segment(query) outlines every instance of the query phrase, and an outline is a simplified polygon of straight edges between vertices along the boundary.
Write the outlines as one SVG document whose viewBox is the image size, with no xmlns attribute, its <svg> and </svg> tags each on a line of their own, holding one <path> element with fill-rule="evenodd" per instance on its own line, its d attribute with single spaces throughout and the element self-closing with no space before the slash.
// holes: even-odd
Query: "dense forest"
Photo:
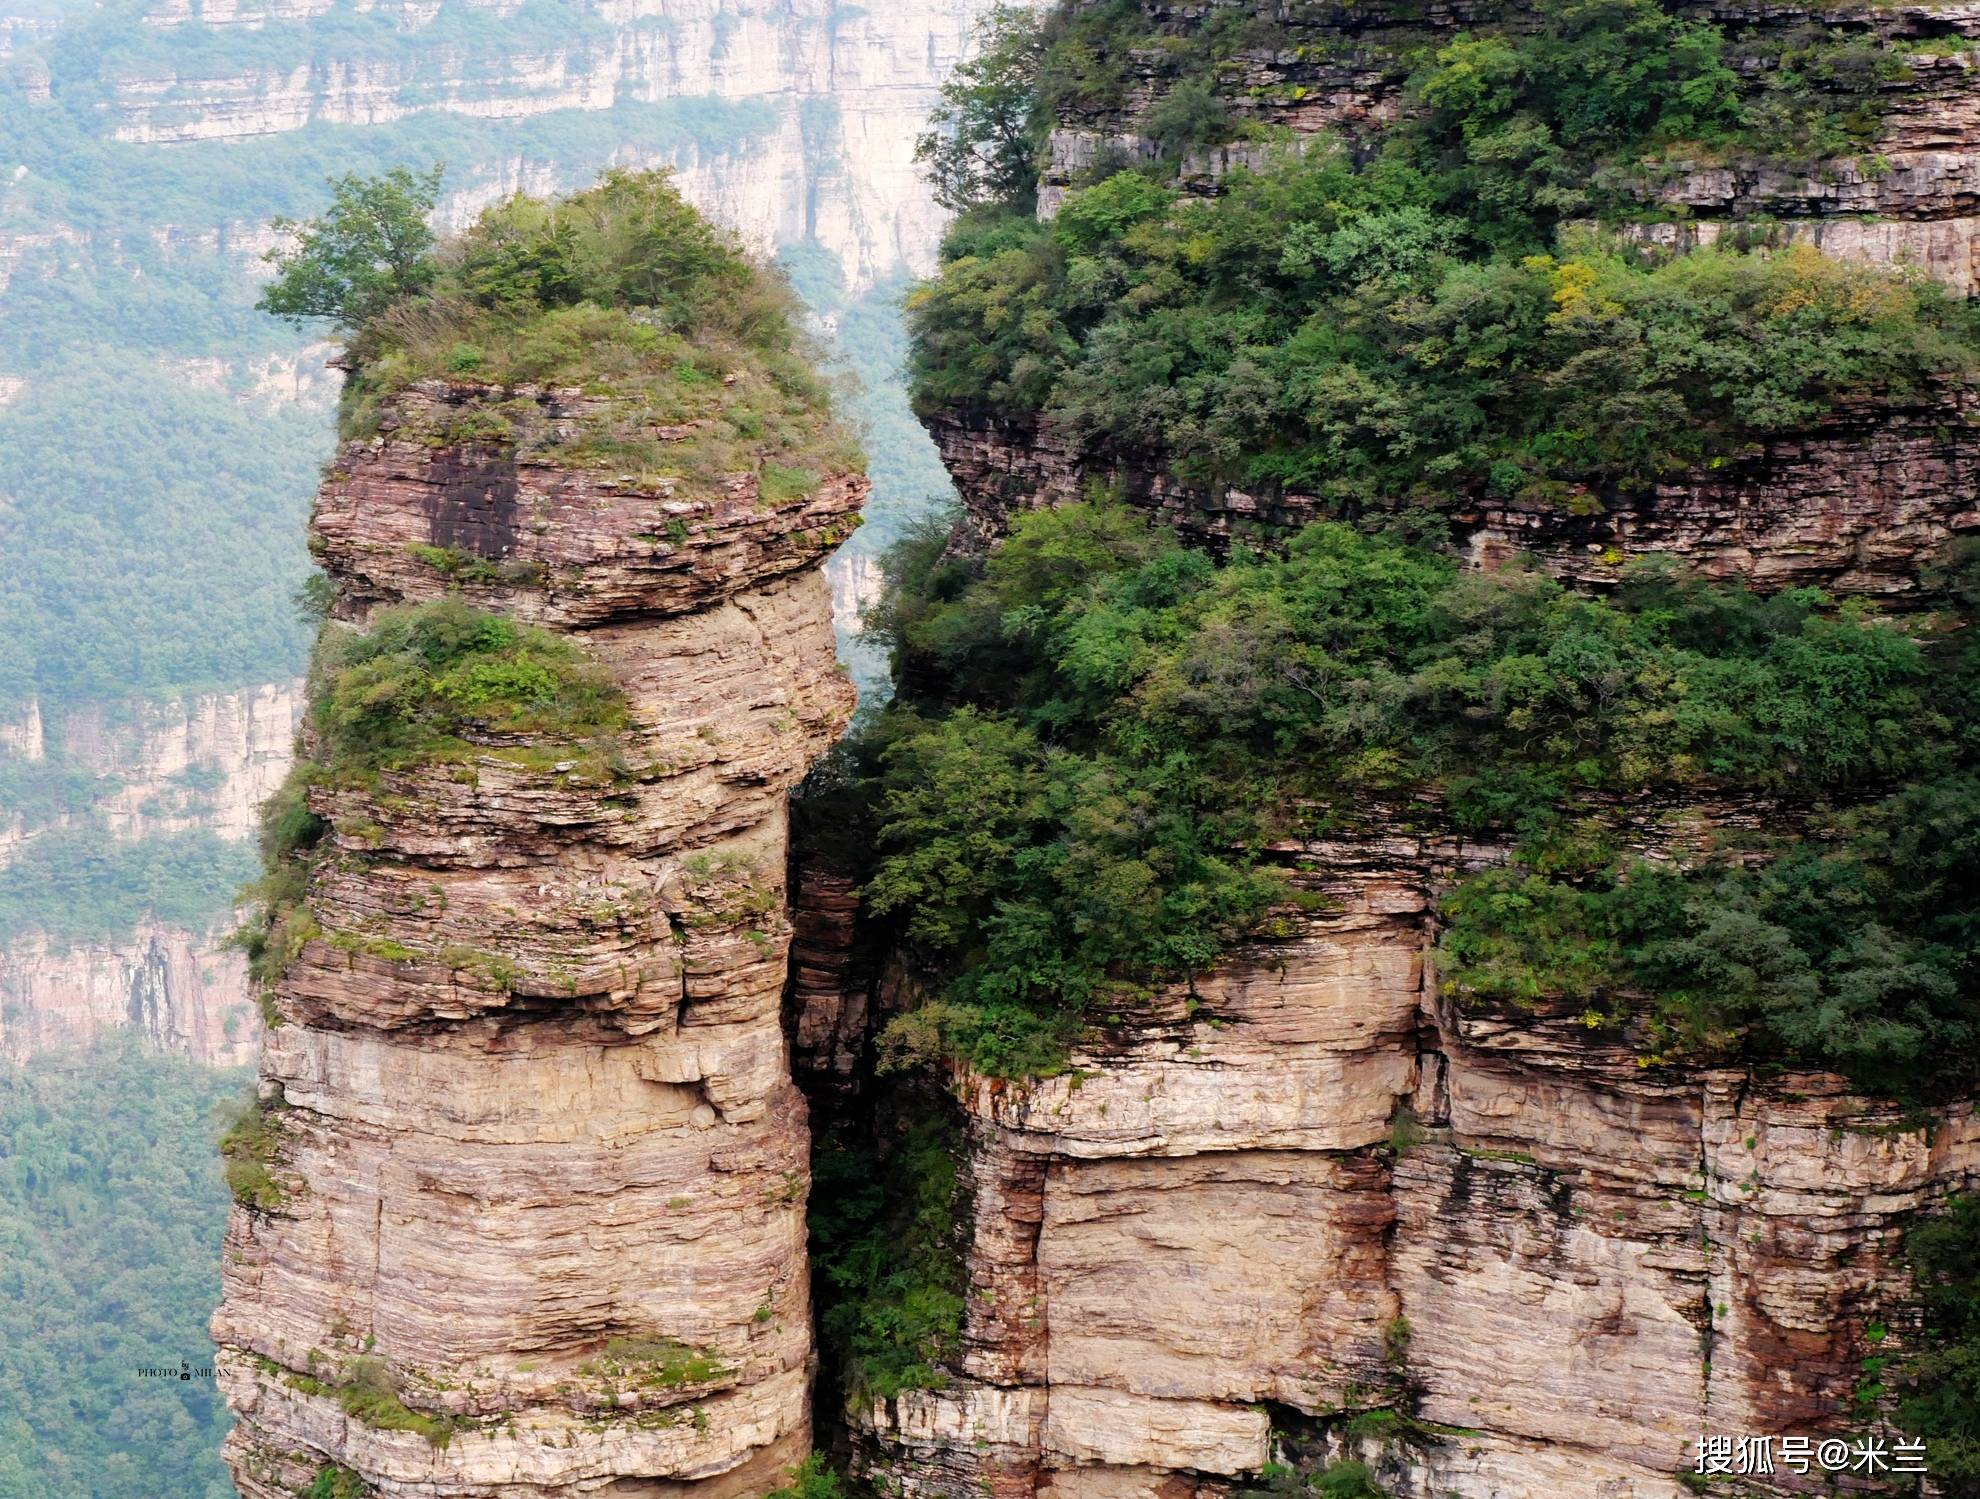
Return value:
<svg viewBox="0 0 1980 1499">
<path fill-rule="evenodd" d="M 92 1050 L 39 1057 L 23 1067 L 0 1063 L 0 1495 L 7 1499 L 229 1499 L 233 1492 L 216 1454 L 229 1420 L 211 1378 L 145 1377 L 140 1368 L 211 1368 L 213 1350 L 205 1325 L 219 1294 L 218 1247 L 229 1202 L 214 1144 L 247 1079 L 148 1050 L 120 1037 Z"/>
</svg>

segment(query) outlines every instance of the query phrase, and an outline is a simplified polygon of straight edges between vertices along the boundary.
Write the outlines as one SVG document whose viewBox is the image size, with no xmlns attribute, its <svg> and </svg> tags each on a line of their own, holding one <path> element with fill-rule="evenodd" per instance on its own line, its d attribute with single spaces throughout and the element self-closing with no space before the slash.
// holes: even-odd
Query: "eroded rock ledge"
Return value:
<svg viewBox="0 0 1980 1499">
<path fill-rule="evenodd" d="M 804 1101 L 791 1082 L 779 1013 L 791 931 L 785 895 L 787 790 L 845 727 L 853 692 L 837 666 L 822 558 L 853 523 L 866 481 L 834 472 L 801 497 L 773 504 L 741 473 L 713 499 L 556 460 L 555 427 L 583 412 L 585 395 L 428 382 L 394 399 L 376 437 L 345 444 L 318 497 L 313 546 L 336 586 L 333 617 L 361 628 L 383 607 L 453 596 L 567 633 L 622 691 L 631 716 L 612 765 L 495 750 L 316 787 L 310 803 L 330 828 L 307 898 L 316 930 L 279 984 L 261 1067 L 273 1202 L 236 1208 L 225 1245 L 225 1301 L 215 1320 L 222 1389 L 239 1416 L 225 1455 L 246 1499 L 289 1499 L 326 1471 L 346 1470 L 391 1499 L 660 1494 L 756 1499 L 808 1448 L 811 1335 L 804 1228 L 809 1144 Z M 445 435 L 498 403 L 540 422 L 549 437 L 500 443 Z"/>
<path fill-rule="evenodd" d="M 1613 585 L 1629 562 L 1653 555 L 1676 557 L 1705 578 L 1748 580 L 1765 589 L 1810 585 L 1904 604 L 1925 599 L 1919 576 L 1950 539 L 1980 531 L 1980 428 L 1971 391 L 1952 391 L 1903 405 L 1871 400 L 1837 406 L 1816 429 L 1759 442 L 1722 464 L 1632 494 L 1586 491 L 1574 505 L 1529 505 L 1482 495 L 1453 497 L 1452 528 L 1472 563 L 1486 565 L 1526 553 L 1565 581 L 1596 590 Z M 1194 485 L 1175 478 L 1163 452 L 1135 453 L 1068 435 L 1043 416 L 1018 418 L 947 407 L 924 417 L 962 496 L 965 514 L 958 540 L 982 548 L 1003 534 L 1015 512 L 1075 501 L 1095 485 L 1114 491 L 1197 544 L 1222 552 L 1235 540 L 1280 536 L 1333 514 L 1318 498 L 1291 492 Z"/>
<path fill-rule="evenodd" d="M 1168 1499 L 1227 1494 L 1289 1439 L 1340 1454 L 1347 1417 L 1391 1405 L 1412 1411 L 1407 1437 L 1359 1445 L 1393 1493 L 1411 1499 L 1677 1499 L 1700 1431 L 1819 1435 L 1843 1433 L 1867 1356 L 1905 1347 L 1893 1258 L 1905 1225 L 1952 1193 L 1980 1186 L 1980 1117 L 1970 1102 L 1926 1122 L 1852 1094 L 1832 1075 L 1643 1066 L 1632 1038 L 1571 1015 L 1460 1009 L 1438 992 L 1432 952 L 1435 894 L 1454 877 L 1501 860 L 1505 851 L 1377 825 L 1362 835 L 1285 849 L 1331 902 L 1286 939 L 1257 945 L 1076 1058 L 1072 1074 L 1027 1085 L 956 1073 L 974 1200 L 964 1354 L 952 1383 L 850 1413 L 867 1464 L 911 1499 Z M 1818 1492 L 1821 1484 L 1785 1476 L 1754 1493 Z M 1681 820 L 1646 837 L 1685 837 Z"/>
</svg>

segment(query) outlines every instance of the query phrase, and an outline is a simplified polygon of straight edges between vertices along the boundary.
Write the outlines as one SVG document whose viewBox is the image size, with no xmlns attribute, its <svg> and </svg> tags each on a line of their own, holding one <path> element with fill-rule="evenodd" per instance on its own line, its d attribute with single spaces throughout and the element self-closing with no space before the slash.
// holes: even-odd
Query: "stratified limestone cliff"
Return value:
<svg viewBox="0 0 1980 1499">
<path fill-rule="evenodd" d="M 258 807 L 287 773 L 301 702 L 295 686 L 284 684 L 157 703 L 64 705 L 45 714 L 33 701 L 0 735 L 0 760 L 30 785 L 37 772 L 63 789 L 46 804 L 0 808 L 0 869 L 19 861 L 23 881 L 51 877 L 43 858 L 51 844 L 87 850 L 113 871 L 122 860 L 143 860 L 150 839 L 213 835 L 205 850 L 220 853 L 252 837 Z M 217 1066 L 251 1061 L 260 1026 L 242 958 L 222 945 L 233 916 L 224 909 L 208 919 L 144 917 L 122 930 L 14 929 L 0 943 L 0 1054 L 17 1061 L 57 1048 L 87 1044 L 105 1031 L 129 1027 L 163 1046 Z"/>
<path fill-rule="evenodd" d="M 1436 976 L 1439 897 L 1512 851 L 1443 833 L 1421 806 L 1359 809 L 1358 832 L 1278 848 L 1292 884 L 1325 897 L 1284 935 L 1251 943 L 1208 974 L 1096 1027 L 1057 1078 L 1014 1082 L 952 1067 L 973 1210 L 964 1243 L 967 1311 L 949 1382 L 848 1411 L 860 1463 L 905 1495 L 947 1499 L 1200 1499 L 1241 1489 L 1269 1463 L 1360 1457 L 1403 1499 L 1676 1499 L 1704 1433 L 1857 1437 L 1879 1413 L 1874 1371 L 1914 1347 L 1900 1247 L 1909 1225 L 1980 1182 L 1980 1118 L 1970 1097 L 1929 1116 L 1862 1096 L 1827 1072 L 1655 1061 L 1642 1033 L 1575 1002 L 1518 1010 L 1452 997 Z M 1645 553 L 1766 592 L 1805 584 L 1903 606 L 1930 600 L 1920 576 L 1951 540 L 1979 529 L 1971 388 L 1957 382 L 1904 400 L 1843 400 L 1805 430 L 1763 439 L 1685 476 L 1530 505 L 1461 490 L 1444 513 L 1456 554 L 1487 569 L 1528 554 L 1571 586 L 1601 591 Z M 1807 239 L 1842 257 L 1912 263 L 1970 294 L 1973 256 L 1973 13 L 1961 7 L 1698 7 L 1688 13 L 1742 26 L 1745 43 L 1814 20 L 1842 31 L 1951 40 L 1888 84 L 1876 161 L 1831 160 L 1801 171 L 1740 161 L 1645 170 L 1639 201 L 1692 212 L 1635 232 L 1667 247 L 1708 243 L 1742 220 L 1761 244 Z M 953 403 L 923 412 L 964 499 L 955 550 L 994 548 L 1017 512 L 1115 493 L 1210 551 L 1271 541 L 1331 512 L 1297 489 L 1203 485 L 1177 477 L 1167 453 L 1073 432 L 1046 416 Z M 1406 49 L 1480 23 L 1518 25 L 1518 7 L 1229 7 L 1271 33 L 1210 70 L 1234 117 L 1371 143 L 1403 113 Z M 1096 167 L 1164 160 L 1137 122 L 1186 69 L 1215 12 L 1148 2 L 1124 26 L 1139 42 L 1113 58 L 1121 97 L 1060 112 L 1038 203 L 1049 219 Z M 846 1029 L 913 989 L 896 970 L 878 982 L 849 957 L 843 890 L 818 876 L 817 942 L 796 984 L 797 1030 L 823 1059 L 846 1054 Z M 1623 841 L 1661 861 L 1732 825 L 1781 827 L 1783 808 L 1735 799 L 1711 806 L 1629 812 Z M 1182 154 L 1179 185 L 1207 197 L 1268 151 L 1245 141 Z M 1738 1492 L 1815 1494 L 1826 1480 L 1782 1471 Z"/>
<path fill-rule="evenodd" d="M 1809 585 L 1901 603 L 1918 591 L 1920 569 L 1956 537 L 1979 531 L 1980 430 L 1970 392 L 1904 407 L 1874 402 L 1836 408 L 1812 431 L 1764 440 L 1728 463 L 1633 492 L 1585 492 L 1585 505 L 1537 504 L 1479 494 L 1463 499 L 1451 513 L 1452 527 L 1473 561 L 1486 566 L 1525 553 L 1565 580 L 1596 589 L 1614 583 L 1625 560 L 1651 555 L 1676 557 L 1706 577 L 1749 579 L 1768 588 Z M 1287 533 L 1328 513 L 1322 500 L 1293 491 L 1193 484 L 1175 477 L 1161 453 L 1132 454 L 1111 443 L 1082 441 L 1056 429 L 1049 417 L 1013 417 L 951 408 L 926 418 L 963 501 L 967 543 L 992 545 L 1016 511 L 1075 500 L 1097 485 L 1114 490 L 1200 544 L 1223 551 L 1232 540 Z"/>
<path fill-rule="evenodd" d="M 809 1446 L 806 1108 L 790 1078 L 779 1012 L 790 932 L 785 900 L 786 791 L 845 726 L 853 695 L 836 664 L 823 556 L 856 520 L 865 480 L 827 472 L 799 498 L 768 496 L 748 469 L 714 487 L 578 467 L 548 456 L 558 427 L 603 403 L 574 391 L 432 382 L 388 398 L 374 436 L 345 443 L 319 496 L 313 543 L 336 588 L 331 631 L 368 626 L 390 607 L 451 599 L 557 631 L 610 677 L 630 721 L 605 754 L 496 736 L 483 749 L 316 785 L 309 800 L 329 828 L 262 1056 L 258 1175 L 226 1238 L 224 1303 L 215 1320 L 222 1388 L 240 1416 L 226 1454 L 243 1495 L 277 1499 L 341 1468 L 388 1496 L 762 1495 Z M 448 440 L 435 429 L 501 409 L 507 440 Z M 694 422 L 645 434 L 661 447 L 693 441 Z"/>
<path fill-rule="evenodd" d="M 1333 906 L 1139 1014 L 1110 1043 L 1077 1051 L 1069 1075 L 1030 1085 L 957 1074 L 973 1193 L 965 1347 L 953 1383 L 850 1413 L 872 1468 L 909 1495 L 1168 1499 L 1218 1492 L 1292 1450 L 1368 1455 L 1393 1493 L 1425 1499 L 1669 1499 L 1701 1432 L 1848 1435 L 1866 1356 L 1902 1348 L 1893 1249 L 1916 1213 L 1980 1182 L 1980 1120 L 1970 1102 L 1928 1122 L 1854 1095 L 1834 1076 L 1789 1072 L 1759 1080 L 1746 1068 L 1644 1071 L 1638 1038 L 1563 1015 L 1460 1009 L 1437 991 L 1432 951 L 1437 891 L 1500 851 L 1377 827 L 1364 837 L 1284 849 Z M 1345 1416 L 1399 1402 L 1414 1411 L 1414 1436 L 1382 1444 L 1338 1435 Z M 1759 1492 L 1817 1492 L 1785 1476 Z"/>
<path fill-rule="evenodd" d="M 691 199 L 762 247 L 816 239 L 842 261 L 851 284 L 862 287 L 906 264 L 926 266 L 942 217 L 917 177 L 911 150 L 941 77 L 967 53 L 979 5 L 965 0 L 929 7 L 678 3 L 674 0 L 574 5 L 555 25 L 506 5 L 379 6 L 339 31 L 325 21 L 334 7 L 318 3 L 263 8 L 167 1 L 150 9 L 131 55 L 106 72 L 108 129 L 120 141 L 153 146 L 262 137 L 326 126 L 377 128 L 424 113 L 506 120 L 686 101 L 679 118 L 692 128 L 694 107 L 748 115 L 749 140 L 740 151 L 716 141 L 665 147 Z M 539 191 L 570 175 L 553 150 L 531 153 L 538 179 L 510 185 Z M 634 128 L 613 159 L 654 162 L 654 148 Z M 248 30 L 266 33 L 256 48 L 232 40 Z"/>
</svg>

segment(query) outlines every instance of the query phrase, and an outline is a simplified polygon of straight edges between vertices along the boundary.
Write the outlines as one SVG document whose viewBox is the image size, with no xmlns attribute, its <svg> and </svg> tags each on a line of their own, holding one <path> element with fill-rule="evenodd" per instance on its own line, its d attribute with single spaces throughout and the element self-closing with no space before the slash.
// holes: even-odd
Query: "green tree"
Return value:
<svg viewBox="0 0 1980 1499">
<path fill-rule="evenodd" d="M 294 245 L 269 251 L 265 258 L 278 270 L 256 306 L 299 325 L 308 318 L 327 318 L 345 330 L 356 328 L 401 296 L 427 288 L 436 272 L 429 255 L 435 240 L 427 221 L 436 203 L 444 168 L 437 165 L 425 173 L 398 166 L 375 178 L 349 174 L 330 179 L 334 199 L 324 214 L 307 220 L 275 219 L 276 229 L 297 235 Z"/>
<path fill-rule="evenodd" d="M 1042 132 L 1039 72 L 1048 46 L 1038 17 L 1000 3 L 978 25 L 978 55 L 953 71 L 932 117 L 934 128 L 917 139 L 916 160 L 924 163 L 938 204 L 959 212 L 998 202 L 1028 203 L 1037 186 L 1037 154 Z"/>
<path fill-rule="evenodd" d="M 1908 1370 L 1909 1389 L 1900 1406 L 1900 1424 L 1928 1443 L 1927 1464 L 1946 1499 L 1973 1499 L 1980 1494 L 1980 1195 L 1952 1199 L 1941 1212 L 1920 1222 L 1907 1236 L 1906 1251 L 1923 1317 L 1922 1351 Z"/>
</svg>

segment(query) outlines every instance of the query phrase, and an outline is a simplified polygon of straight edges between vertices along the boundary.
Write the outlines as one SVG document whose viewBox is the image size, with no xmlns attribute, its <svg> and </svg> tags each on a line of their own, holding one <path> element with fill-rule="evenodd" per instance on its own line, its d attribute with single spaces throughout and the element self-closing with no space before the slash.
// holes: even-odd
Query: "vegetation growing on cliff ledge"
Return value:
<svg viewBox="0 0 1980 1499">
<path fill-rule="evenodd" d="M 611 677 L 572 640 L 451 600 L 382 610 L 364 633 L 331 628 L 323 637 L 311 678 L 311 710 L 322 769 L 331 775 L 356 776 L 512 742 L 542 753 L 581 749 L 600 754 L 629 724 L 626 701 Z"/>
<path fill-rule="evenodd" d="M 272 311 L 335 318 L 349 331 L 341 427 L 346 438 L 376 432 L 392 395 L 426 378 L 487 387 L 489 399 L 432 440 L 513 445 L 518 411 L 504 406 L 516 386 L 570 388 L 604 399 L 545 451 L 556 460 L 711 489 L 736 473 L 755 473 L 765 499 L 782 504 L 808 493 L 824 475 L 858 466 L 857 449 L 831 418 L 831 402 L 798 326 L 798 303 L 780 275 L 752 263 L 732 236 L 708 222 L 679 196 L 666 173 L 613 170 L 586 191 L 551 201 L 518 195 L 487 209 L 463 235 L 433 248 L 423 245 L 419 205 L 431 203 L 434 182 L 402 171 L 377 180 L 343 179 L 331 211 L 308 224 L 262 304 Z"/>
<path fill-rule="evenodd" d="M 1221 198 L 1190 201 L 1136 173 L 1121 173 L 1072 197 L 1049 227 L 1016 220 L 959 227 L 941 276 L 912 297 L 914 398 L 924 411 L 955 404 L 1048 414 L 1076 437 L 1158 454 L 1189 481 L 1285 488 L 1324 499 L 1342 514 L 1447 508 L 1456 497 L 1489 493 L 1570 509 L 1732 455 L 1759 437 L 1818 425 L 1844 398 L 1915 399 L 1972 368 L 1974 315 L 1930 285 L 1828 259 L 1806 246 L 1768 255 L 1711 249 L 1652 264 L 1640 252 L 1582 233 L 1549 254 L 1486 260 L 1466 252 L 1467 225 L 1436 210 L 1428 178 L 1408 167 L 1356 169 L 1346 155 L 1318 148 L 1235 178 Z"/>
<path fill-rule="evenodd" d="M 1875 94 L 1882 64 L 1851 62 L 1804 39 L 1779 44 L 1765 101 L 1744 97 L 1712 24 L 1673 17 L 1652 0 L 1556 0 L 1537 31 L 1460 36 L 1420 60 L 1404 117 L 1371 153 L 1313 137 L 1276 146 L 1206 199 L 1180 193 L 1175 152 L 1139 165 L 1104 158 L 1043 226 L 1030 217 L 1031 182 L 1013 177 L 1010 121 L 1027 119 L 1034 149 L 1055 107 L 1088 95 L 1078 59 L 1118 64 L 1122 37 L 1083 41 L 1084 28 L 1146 25 L 1136 5 L 1063 9 L 1042 24 L 1011 17 L 1006 38 L 950 100 L 948 153 L 931 152 L 939 189 L 978 205 L 950 233 L 940 274 L 912 297 L 914 396 L 921 410 L 960 405 L 1048 415 L 1074 437 L 1153 456 L 1190 481 L 1314 494 L 1346 517 L 1405 511 L 1410 527 L 1436 533 L 1435 512 L 1488 493 L 1569 510 L 1734 456 L 1758 438 L 1817 425 L 1845 400 L 1906 401 L 1971 376 L 1980 323 L 1934 285 L 1869 266 L 1839 264 L 1804 246 L 1764 253 L 1740 248 L 1765 232 L 1677 258 L 1564 225 L 1625 202 L 1599 169 L 1687 142 L 1831 141 L 1827 126 L 1786 100 Z M 1222 17 L 1203 26 L 1213 45 L 1233 28 Z"/>
<path fill-rule="evenodd" d="M 287 1199 L 287 1191 L 270 1170 L 278 1158 L 284 1137 L 281 1116 L 283 1105 L 279 1092 L 272 1098 L 255 1098 L 235 1115 L 219 1143 L 225 1179 L 235 1202 L 263 1214 L 279 1210 Z"/>
<path fill-rule="evenodd" d="M 1270 1463 L 1260 1470 L 1258 1486 L 1238 1490 L 1238 1499 L 1389 1499 L 1389 1492 L 1378 1484 L 1371 1469 L 1363 1462 L 1345 1459 L 1305 1472 L 1285 1464 Z"/>
<path fill-rule="evenodd" d="M 1168 176 L 1190 148 L 1285 135 L 1272 121 L 1283 107 L 1304 102 L 1309 89 L 1296 81 L 1249 83 L 1261 66 L 1299 72 L 1336 54 L 1361 74 L 1387 75 L 1404 100 L 1404 118 L 1385 133 L 1390 156 L 1437 170 L 1444 200 L 1480 224 L 1525 235 L 1532 226 L 1616 206 L 1626 192 L 1652 189 L 1658 162 L 1745 156 L 1793 167 L 1862 152 L 1876 140 L 1888 86 L 1911 75 L 1917 42 L 1814 24 L 1755 28 L 1683 14 L 1657 0 L 1540 0 L 1503 15 L 1474 12 L 1459 32 L 1432 28 L 1413 7 L 1376 8 L 1365 15 L 1306 17 L 1269 7 L 1232 6 L 1187 13 L 1112 0 L 1032 11 L 1000 6 L 985 19 L 978 56 L 955 72 L 919 151 L 941 201 L 958 210 L 1007 201 L 1028 206 L 1049 131 L 1057 124 L 1093 124 L 1138 135 L 1153 145 Z"/>
<path fill-rule="evenodd" d="M 1519 1002 L 1556 991 L 1650 1010 L 1677 1047 L 1739 1037 L 1755 1053 L 1827 1062 L 1881 1087 L 1972 1064 L 1980 1029 L 1971 953 L 1980 931 L 1980 790 L 1972 769 L 1980 678 L 1966 630 L 1924 640 L 1810 589 L 1765 598 L 1646 567 L 1629 571 L 1612 600 L 1581 597 L 1538 573 L 1465 574 L 1452 559 L 1333 523 L 1308 528 L 1279 556 L 1241 555 L 1222 566 L 1118 506 L 1082 505 L 1024 515 L 975 577 L 928 545 L 897 557 L 903 576 L 886 614 L 910 683 L 941 683 L 885 718 L 870 745 L 878 858 L 865 897 L 945 981 L 936 1001 L 890 1025 L 882 1046 L 894 1060 L 957 1054 L 993 1074 L 1051 1071 L 1075 1030 L 1208 967 L 1242 935 L 1271 935 L 1300 898 L 1272 845 L 1313 832 L 1350 835 L 1362 821 L 1451 828 L 1515 843 L 1524 870 L 1483 876 L 1451 899 L 1447 978 L 1471 993 Z M 1778 796 L 1812 840 L 1779 859 L 1726 857 L 1637 877 L 1629 851 L 1656 801 L 1706 800 L 1728 791 Z"/>
</svg>

